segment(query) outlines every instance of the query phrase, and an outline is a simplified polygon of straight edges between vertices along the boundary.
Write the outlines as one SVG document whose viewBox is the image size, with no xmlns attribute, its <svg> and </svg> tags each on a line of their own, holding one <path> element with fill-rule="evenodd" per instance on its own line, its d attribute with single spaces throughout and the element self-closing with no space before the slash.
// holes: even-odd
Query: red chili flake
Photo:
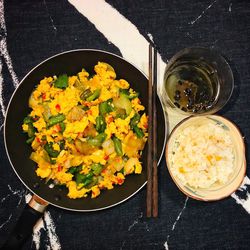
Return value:
<svg viewBox="0 0 250 250">
<path fill-rule="evenodd" d="M 55 127 L 55 132 L 60 132 L 61 130 L 61 126 L 58 124 L 56 124 Z"/>
<path fill-rule="evenodd" d="M 118 183 L 119 185 L 123 184 L 124 180 L 125 179 L 117 178 Z"/>
<path fill-rule="evenodd" d="M 92 115 L 92 110 L 89 110 L 87 111 L 88 115 Z"/>
<path fill-rule="evenodd" d="M 36 116 L 32 118 L 35 122 L 36 121 L 39 119 L 39 116 Z"/>
<path fill-rule="evenodd" d="M 41 143 L 41 142 L 40 138 L 36 137 L 36 141 L 39 143 Z"/>
<path fill-rule="evenodd" d="M 117 158 L 114 160 L 118 163 L 121 162 L 121 158 Z"/>
<path fill-rule="evenodd" d="M 45 100 L 46 98 L 46 93 L 42 93 L 42 99 Z"/>
<path fill-rule="evenodd" d="M 104 158 L 104 160 L 108 160 L 109 159 L 109 155 L 105 155 Z"/>
<path fill-rule="evenodd" d="M 84 136 L 83 132 L 78 132 L 77 137 L 80 138 L 84 137 L 83 134 Z"/>
<path fill-rule="evenodd" d="M 62 166 L 60 165 L 58 165 L 58 172 L 62 171 Z"/>
<path fill-rule="evenodd" d="M 59 104 L 55 104 L 57 105 L 55 107 L 58 112 L 62 109 L 61 108 Z"/>
<path fill-rule="evenodd" d="M 112 120 L 114 120 L 112 116 L 110 116 L 112 115 L 108 116 L 107 123 L 109 124 L 110 123 L 114 121 Z"/>
<path fill-rule="evenodd" d="M 91 103 L 86 101 L 83 103 L 83 104 L 88 107 L 92 106 L 91 105 Z"/>
<path fill-rule="evenodd" d="M 148 129 L 146 128 L 148 128 L 148 124 L 144 124 L 144 128 Z"/>
</svg>

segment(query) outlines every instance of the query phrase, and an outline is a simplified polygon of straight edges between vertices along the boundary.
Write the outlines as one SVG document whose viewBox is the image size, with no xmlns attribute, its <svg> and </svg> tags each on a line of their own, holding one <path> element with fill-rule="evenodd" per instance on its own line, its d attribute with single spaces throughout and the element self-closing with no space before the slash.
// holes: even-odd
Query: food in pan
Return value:
<svg viewBox="0 0 250 250">
<path fill-rule="evenodd" d="M 234 161 L 235 155 L 233 143 L 230 136 L 224 128 L 219 124 L 210 122 L 206 123 L 198 123 L 184 128 L 175 138 L 169 157 L 170 165 L 173 176 L 179 179 L 184 185 L 188 185 L 194 188 L 209 188 L 215 185 L 222 185 L 227 183 L 234 170 Z"/>
<path fill-rule="evenodd" d="M 140 160 L 141 154 L 147 139 L 147 118 L 144 106 L 140 104 L 139 94 L 132 89 L 127 81 L 123 79 L 116 79 L 116 73 L 112 66 L 104 62 L 99 62 L 94 67 L 95 74 L 91 76 L 85 69 L 73 76 L 64 75 L 43 78 L 32 93 L 29 100 L 29 105 L 32 110 L 24 120 L 22 127 L 28 136 L 27 143 L 31 144 L 32 151 L 30 158 L 37 163 L 36 174 L 47 181 L 52 181 L 59 185 L 65 185 L 68 189 L 68 197 L 73 199 L 84 197 L 90 194 L 93 199 L 99 195 L 101 189 L 111 189 L 116 185 L 122 185 L 127 175 L 132 174 L 139 174 L 143 171 Z"/>
</svg>

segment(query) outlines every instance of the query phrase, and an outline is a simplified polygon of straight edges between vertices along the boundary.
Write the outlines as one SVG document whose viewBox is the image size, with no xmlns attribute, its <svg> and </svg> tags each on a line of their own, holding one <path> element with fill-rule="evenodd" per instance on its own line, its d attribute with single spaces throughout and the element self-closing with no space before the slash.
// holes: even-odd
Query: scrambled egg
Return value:
<svg viewBox="0 0 250 250">
<path fill-rule="evenodd" d="M 115 185 L 122 185 L 129 174 L 139 174 L 143 171 L 140 159 L 141 153 L 147 140 L 147 125 L 148 119 L 137 93 L 133 90 L 125 79 L 116 79 L 116 73 L 112 66 L 104 62 L 99 62 L 94 66 L 95 75 L 91 77 L 85 69 L 73 76 L 63 75 L 43 78 L 30 96 L 29 105 L 32 110 L 24 120 L 22 127 L 23 131 L 28 135 L 27 143 L 31 144 L 33 151 L 30 157 L 37 165 L 36 174 L 47 181 L 52 180 L 56 184 L 65 185 L 68 189 L 68 197 L 73 199 L 86 197 L 90 194 L 93 199 L 99 195 L 102 189 L 113 189 Z"/>
</svg>

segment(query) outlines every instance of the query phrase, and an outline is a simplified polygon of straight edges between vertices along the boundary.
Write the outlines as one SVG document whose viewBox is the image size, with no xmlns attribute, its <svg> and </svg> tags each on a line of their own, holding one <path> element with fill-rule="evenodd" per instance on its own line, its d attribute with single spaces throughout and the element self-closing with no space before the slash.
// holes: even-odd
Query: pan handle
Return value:
<svg viewBox="0 0 250 250">
<path fill-rule="evenodd" d="M 38 220 L 42 217 L 45 210 L 48 204 L 48 203 L 38 197 L 34 195 L 30 201 L 25 207 L 13 230 L 5 243 L 1 248 L 1 250 L 16 250 L 21 249 L 23 245 L 32 233 L 33 229 L 33 228 Z"/>
</svg>

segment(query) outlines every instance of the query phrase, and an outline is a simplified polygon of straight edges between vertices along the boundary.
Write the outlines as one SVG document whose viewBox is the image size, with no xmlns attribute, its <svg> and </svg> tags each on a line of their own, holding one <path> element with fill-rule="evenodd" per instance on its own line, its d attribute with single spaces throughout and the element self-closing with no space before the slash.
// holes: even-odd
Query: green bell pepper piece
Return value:
<svg viewBox="0 0 250 250">
<path fill-rule="evenodd" d="M 52 116 L 50 117 L 47 123 L 47 126 L 50 127 L 61 122 L 65 120 L 66 118 L 64 114 L 57 114 L 59 115 Z"/>
<path fill-rule="evenodd" d="M 123 155 L 122 146 L 121 140 L 114 136 L 112 139 L 114 143 L 114 147 L 117 154 L 117 155 L 122 156 Z"/>
<path fill-rule="evenodd" d="M 61 75 L 56 79 L 54 83 L 54 87 L 60 88 L 63 89 L 67 87 L 68 87 L 68 76 L 66 74 L 62 74 L 64 75 Z"/>
</svg>

